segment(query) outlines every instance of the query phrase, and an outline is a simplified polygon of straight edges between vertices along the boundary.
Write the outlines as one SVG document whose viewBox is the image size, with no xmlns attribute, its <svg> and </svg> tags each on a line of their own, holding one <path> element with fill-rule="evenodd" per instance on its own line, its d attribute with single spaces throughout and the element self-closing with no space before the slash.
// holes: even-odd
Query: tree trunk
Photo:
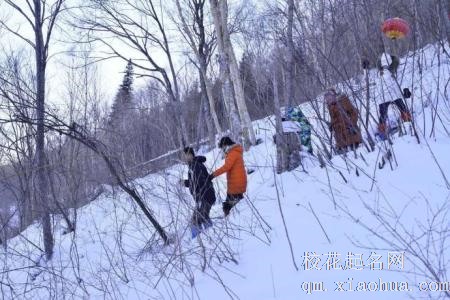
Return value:
<svg viewBox="0 0 450 300">
<path fill-rule="evenodd" d="M 206 59 L 205 57 L 200 57 L 201 62 L 200 63 L 200 78 L 202 90 L 204 90 L 205 94 L 205 96 L 208 100 L 209 106 L 209 111 L 212 118 L 214 122 L 214 125 L 216 129 L 216 133 L 221 134 L 222 130 L 217 114 L 215 106 L 212 86 L 210 81 L 207 76 L 207 72 Z"/>
<path fill-rule="evenodd" d="M 285 133 L 282 126 L 280 99 L 279 95 L 278 72 L 277 73 L 278 66 L 275 60 L 273 64 L 272 76 L 274 103 L 276 130 L 275 140 L 277 152 L 277 162 L 276 169 L 278 174 L 295 169 L 301 164 L 300 150 L 301 149 L 300 140 L 298 134 L 294 132 Z"/>
<path fill-rule="evenodd" d="M 287 48 L 286 67 L 287 71 L 286 90 L 286 97 L 285 102 L 288 106 L 292 106 L 294 102 L 294 90 L 293 86 L 294 80 L 294 55 L 293 32 L 293 22 L 294 4 L 294 0 L 288 0 L 288 15 L 287 38 Z"/>
<path fill-rule="evenodd" d="M 278 81 L 276 71 L 272 70 L 273 74 L 272 78 L 273 90 L 274 104 L 275 118 L 276 130 L 275 141 L 276 145 L 277 161 L 276 168 L 277 174 L 281 174 L 288 169 L 288 164 L 286 144 L 284 140 L 283 130 L 282 125 L 280 103 L 279 98 Z M 275 62 L 273 67 L 275 68 Z"/>
<path fill-rule="evenodd" d="M 230 78 L 232 82 L 234 90 L 236 102 L 241 121 L 241 125 L 243 125 L 244 144 L 255 145 L 256 143 L 256 139 L 252 124 L 245 100 L 245 97 L 242 80 L 240 77 L 239 70 L 236 58 L 228 29 L 228 9 L 227 0 L 221 0 L 218 7 L 219 21 L 221 22 L 221 26 L 224 50 L 228 59 L 228 64 L 230 71 Z M 211 2 L 216 2 L 217 1 L 211 0 Z"/>
<path fill-rule="evenodd" d="M 210 0 L 210 5 L 216 31 L 219 55 L 220 74 L 220 78 L 222 85 L 222 92 L 224 100 L 225 105 L 228 113 L 229 119 L 230 129 L 232 137 L 236 140 L 242 134 L 241 127 L 241 122 L 237 113 L 236 105 L 234 103 L 232 87 L 228 54 L 225 49 L 223 33 L 224 31 L 222 28 L 223 25 L 221 21 L 221 13 L 218 6 L 218 0 Z"/>
<path fill-rule="evenodd" d="M 35 47 L 36 71 L 36 116 L 37 120 L 36 141 L 36 162 L 35 160 L 37 171 L 37 196 L 40 209 L 40 216 L 42 220 L 45 253 L 48 260 L 52 258 L 54 244 L 50 217 L 50 213 L 48 199 L 48 183 L 46 174 L 45 135 L 44 128 L 45 106 L 45 83 L 46 61 L 46 56 L 42 29 L 41 16 L 42 11 L 41 6 L 41 0 L 34 0 L 35 35 L 36 43 Z"/>
<path fill-rule="evenodd" d="M 198 51 L 196 51 L 198 55 L 198 59 L 200 66 L 200 79 L 202 83 L 202 88 L 204 91 L 205 96 L 208 101 L 209 105 L 209 112 L 212 117 L 216 129 L 216 133 L 223 132 L 219 122 L 216 111 L 214 101 L 212 86 L 207 74 L 208 61 L 207 52 L 211 52 L 211 48 L 207 46 L 205 30 L 204 23 L 204 15 L 203 11 L 204 7 L 204 3 L 197 2 L 198 11 L 197 9 L 195 20 L 198 26 L 198 32 L 197 34 L 199 38 Z M 189 35 L 192 31 L 187 30 Z M 193 40 L 192 36 L 190 40 Z M 215 141 L 210 141 L 213 143 Z M 195 43 L 193 46 L 195 47 Z"/>
<path fill-rule="evenodd" d="M 206 124 L 208 128 L 209 143 L 211 147 L 215 147 L 215 134 L 213 122 L 214 119 L 214 123 L 218 123 L 218 119 L 215 110 L 212 112 L 210 106 L 214 106 L 214 101 L 211 101 L 212 97 L 212 89 L 210 92 L 211 94 L 209 95 L 207 84 L 201 70 L 199 70 L 200 79 L 201 83 L 202 97 L 202 102 L 203 104 L 201 109 L 205 112 L 205 116 Z M 215 125 L 216 130 L 220 129 L 220 124 Z M 220 133 L 220 131 L 216 132 Z"/>
<path fill-rule="evenodd" d="M 230 78 L 229 69 L 226 64 L 225 60 L 219 57 L 220 71 L 221 75 L 220 79 L 222 84 L 222 94 L 227 112 L 228 112 L 228 117 L 232 139 L 237 141 L 242 136 L 242 132 L 241 123 L 234 100 L 233 94 L 232 83 Z"/>
<path fill-rule="evenodd" d="M 197 25 L 198 29 L 195 33 L 199 40 L 197 44 L 194 38 L 194 34 L 190 28 L 183 14 L 183 10 L 179 0 L 176 0 L 176 4 L 183 28 L 183 32 L 187 35 L 187 40 L 195 54 L 199 64 L 200 79 L 202 90 L 209 104 L 209 112 L 213 120 L 216 131 L 214 134 L 222 132 L 215 108 L 212 87 L 207 75 L 207 53 L 210 49 L 206 42 L 206 37 L 204 23 L 204 2 L 192 0 L 191 4 L 194 8 L 194 21 Z"/>
</svg>

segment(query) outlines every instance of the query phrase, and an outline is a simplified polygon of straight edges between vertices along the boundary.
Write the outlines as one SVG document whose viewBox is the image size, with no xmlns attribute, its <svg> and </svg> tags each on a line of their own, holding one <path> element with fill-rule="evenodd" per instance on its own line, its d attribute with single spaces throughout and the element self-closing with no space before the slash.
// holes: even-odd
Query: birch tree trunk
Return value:
<svg viewBox="0 0 450 300">
<path fill-rule="evenodd" d="M 241 121 L 239 118 L 238 112 L 234 100 L 232 82 L 231 82 L 229 69 L 227 66 L 226 59 L 222 56 L 219 57 L 220 71 L 220 80 L 222 84 L 222 94 L 227 112 L 228 112 L 228 118 L 230 127 L 231 135 L 233 138 L 233 140 L 238 140 L 242 136 L 242 132 Z"/>
<path fill-rule="evenodd" d="M 230 76 L 233 86 L 235 98 L 242 126 L 244 138 L 244 144 L 255 145 L 256 143 L 256 139 L 250 117 L 245 100 L 245 97 L 242 80 L 239 73 L 239 69 L 228 29 L 228 9 L 227 0 L 221 0 L 219 3 L 217 12 L 219 21 L 221 22 L 220 27 L 222 31 L 223 44 L 224 48 L 223 51 L 225 52 L 228 59 L 227 63 L 230 70 Z M 217 2 L 217 0 L 212 0 L 209 2 Z M 210 7 L 213 7 L 212 3 Z"/>
<path fill-rule="evenodd" d="M 211 11 L 213 18 L 216 31 L 219 55 L 220 74 L 220 78 L 222 85 L 222 92 L 226 108 L 228 113 L 230 126 L 231 134 L 234 140 L 235 140 L 242 135 L 241 121 L 239 118 L 233 96 L 232 85 L 230 71 L 230 64 L 228 54 L 225 49 L 224 32 L 221 13 L 219 6 L 218 0 L 210 0 L 210 5 Z"/>
</svg>

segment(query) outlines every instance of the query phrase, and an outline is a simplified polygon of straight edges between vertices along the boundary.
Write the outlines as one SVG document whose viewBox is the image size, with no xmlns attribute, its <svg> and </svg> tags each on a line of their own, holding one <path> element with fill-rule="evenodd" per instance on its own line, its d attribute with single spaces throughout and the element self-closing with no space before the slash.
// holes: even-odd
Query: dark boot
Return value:
<svg viewBox="0 0 450 300">
<path fill-rule="evenodd" d="M 232 195 L 228 194 L 226 199 L 225 202 L 222 203 L 223 209 L 223 210 L 225 217 L 228 216 L 231 210 L 243 197 L 243 195 L 241 194 Z"/>
<path fill-rule="evenodd" d="M 225 203 L 224 201 L 222 205 L 223 207 L 223 211 L 226 218 L 229 214 L 231 210 L 231 208 L 235 205 L 232 205 L 229 201 L 225 201 Z"/>
<path fill-rule="evenodd" d="M 411 116 L 409 112 L 408 111 L 405 111 L 401 112 L 401 118 L 403 122 L 411 122 Z"/>
<path fill-rule="evenodd" d="M 337 155 L 345 154 L 347 151 L 347 147 L 339 147 L 341 148 L 337 148 L 335 152 L 336 152 Z"/>
</svg>

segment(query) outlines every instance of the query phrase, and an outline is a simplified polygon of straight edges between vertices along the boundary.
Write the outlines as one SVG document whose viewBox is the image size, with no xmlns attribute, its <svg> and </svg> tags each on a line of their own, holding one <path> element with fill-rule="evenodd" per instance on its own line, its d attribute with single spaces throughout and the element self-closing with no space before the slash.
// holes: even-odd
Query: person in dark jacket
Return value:
<svg viewBox="0 0 450 300">
<path fill-rule="evenodd" d="M 207 159 L 203 156 L 195 156 L 194 150 L 190 147 L 186 147 L 183 152 L 184 154 L 183 160 L 188 164 L 189 171 L 188 172 L 188 179 L 182 181 L 185 187 L 188 187 L 194 199 L 196 204 L 192 219 L 192 224 L 191 228 L 192 238 L 194 238 L 201 232 L 202 227 L 207 228 L 212 225 L 209 215 L 212 206 L 215 202 L 216 198 L 214 189 L 212 184 L 208 177 L 209 175 L 207 170 L 204 164 Z"/>
</svg>

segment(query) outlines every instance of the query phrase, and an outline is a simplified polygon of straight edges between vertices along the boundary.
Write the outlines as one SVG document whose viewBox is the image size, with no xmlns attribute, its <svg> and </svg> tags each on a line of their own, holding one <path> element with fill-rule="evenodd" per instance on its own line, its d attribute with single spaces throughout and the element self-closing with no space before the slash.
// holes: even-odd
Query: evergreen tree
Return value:
<svg viewBox="0 0 450 300">
<path fill-rule="evenodd" d="M 110 115 L 110 124 L 112 125 L 120 123 L 122 118 L 129 113 L 133 106 L 132 100 L 132 96 L 133 88 L 132 90 L 134 72 L 133 71 L 133 67 L 131 59 L 127 63 L 123 80 L 115 97 L 114 102 L 112 106 L 112 111 Z"/>
</svg>

